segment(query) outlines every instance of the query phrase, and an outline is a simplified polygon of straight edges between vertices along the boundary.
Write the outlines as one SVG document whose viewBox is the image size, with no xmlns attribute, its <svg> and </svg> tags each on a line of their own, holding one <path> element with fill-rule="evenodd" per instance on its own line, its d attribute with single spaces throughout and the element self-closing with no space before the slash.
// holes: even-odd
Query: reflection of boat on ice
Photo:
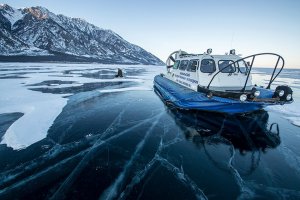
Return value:
<svg viewBox="0 0 300 200">
<path fill-rule="evenodd" d="M 261 158 L 261 153 L 271 148 L 276 148 L 280 143 L 279 129 L 278 124 L 274 123 L 268 127 L 268 122 L 269 116 L 266 111 L 262 110 L 243 115 L 224 115 L 210 112 L 192 111 L 185 111 L 172 108 L 173 109 L 169 109 L 169 113 L 174 119 L 177 125 L 181 128 L 185 135 L 186 139 L 191 141 L 204 152 L 207 157 L 218 169 L 227 171 L 231 168 L 234 168 L 232 164 L 232 159 L 235 154 L 235 149 L 239 151 L 242 155 L 251 155 L 247 157 L 252 161 L 248 162 L 243 161 L 244 168 L 239 174 L 248 175 L 254 172 L 259 165 Z M 225 159 L 214 153 L 209 147 L 216 145 L 224 145 L 229 146 L 230 157 L 226 166 L 222 162 L 219 161 Z"/>
<path fill-rule="evenodd" d="M 206 143 L 215 144 L 223 143 L 227 144 L 229 143 L 242 152 L 247 151 L 260 150 L 264 150 L 267 148 L 276 148 L 280 143 L 279 128 L 277 123 L 272 123 L 268 129 L 268 122 L 269 116 L 267 112 L 263 110 L 244 115 L 224 115 L 210 112 L 192 111 L 186 111 L 174 109 L 170 109 L 170 115 L 174 117 L 176 124 L 184 131 L 186 138 L 193 141 L 197 145 L 202 145 Z"/>
<path fill-rule="evenodd" d="M 289 103 L 293 101 L 292 92 L 291 88 L 287 86 L 277 86 L 275 90 L 270 89 L 272 84 L 284 67 L 284 60 L 280 55 L 269 53 L 256 54 L 243 58 L 235 54 L 235 50 L 231 50 L 229 55 L 211 55 L 211 49 L 208 49 L 207 53 L 201 54 L 188 54 L 182 51 L 176 51 L 171 54 L 167 61 L 167 73 L 163 75 L 157 75 L 154 79 L 154 86 L 158 91 L 163 99 L 177 107 L 182 109 L 195 110 L 201 110 L 233 114 L 238 113 L 244 113 L 256 111 L 270 105 L 275 105 Z M 263 87 L 252 83 L 251 73 L 253 64 L 256 57 L 265 55 L 277 57 L 277 61 L 267 86 Z M 278 67 L 279 64 L 283 64 L 279 68 Z"/>
</svg>

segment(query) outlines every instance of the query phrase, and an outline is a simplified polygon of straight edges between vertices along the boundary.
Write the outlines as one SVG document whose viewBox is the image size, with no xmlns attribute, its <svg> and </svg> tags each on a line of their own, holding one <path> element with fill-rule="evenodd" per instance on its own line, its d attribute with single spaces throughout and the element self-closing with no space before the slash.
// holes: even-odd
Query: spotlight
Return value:
<svg viewBox="0 0 300 200">
<path fill-rule="evenodd" d="M 208 49 L 207 50 L 207 54 L 211 54 L 212 53 L 212 49 L 210 48 Z"/>
<path fill-rule="evenodd" d="M 246 94 L 242 94 L 240 97 L 240 98 L 241 101 L 245 101 L 247 99 L 247 95 Z"/>
<path fill-rule="evenodd" d="M 279 97 L 282 97 L 284 94 L 285 93 L 284 90 L 280 90 L 278 93 Z"/>
<path fill-rule="evenodd" d="M 257 97 L 260 95 L 260 90 L 259 92 L 258 90 L 254 92 L 254 96 Z"/>
<path fill-rule="evenodd" d="M 292 95 L 290 94 L 289 93 L 286 97 L 286 100 L 289 101 L 292 99 Z"/>
</svg>

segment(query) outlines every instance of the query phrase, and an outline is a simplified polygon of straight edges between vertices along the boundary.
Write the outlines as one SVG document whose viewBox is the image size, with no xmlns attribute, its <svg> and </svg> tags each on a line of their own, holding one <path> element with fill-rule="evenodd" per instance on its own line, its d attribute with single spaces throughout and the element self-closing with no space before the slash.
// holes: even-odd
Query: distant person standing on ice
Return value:
<svg viewBox="0 0 300 200">
<path fill-rule="evenodd" d="M 123 74 L 122 69 L 118 68 L 117 75 L 116 73 L 115 77 L 123 77 Z"/>
</svg>

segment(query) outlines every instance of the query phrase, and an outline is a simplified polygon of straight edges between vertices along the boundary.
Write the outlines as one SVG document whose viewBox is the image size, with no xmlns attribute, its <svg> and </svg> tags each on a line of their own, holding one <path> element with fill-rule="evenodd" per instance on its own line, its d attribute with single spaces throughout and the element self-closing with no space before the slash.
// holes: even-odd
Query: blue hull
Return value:
<svg viewBox="0 0 300 200">
<path fill-rule="evenodd" d="M 274 104 L 262 102 L 242 102 L 238 100 L 231 99 L 213 96 L 214 97 L 209 98 L 203 93 L 194 91 L 159 75 L 154 77 L 154 85 L 158 92 L 164 100 L 168 102 L 181 109 L 192 110 L 199 110 L 215 112 L 230 114 L 247 113 L 262 109 L 266 106 Z"/>
</svg>

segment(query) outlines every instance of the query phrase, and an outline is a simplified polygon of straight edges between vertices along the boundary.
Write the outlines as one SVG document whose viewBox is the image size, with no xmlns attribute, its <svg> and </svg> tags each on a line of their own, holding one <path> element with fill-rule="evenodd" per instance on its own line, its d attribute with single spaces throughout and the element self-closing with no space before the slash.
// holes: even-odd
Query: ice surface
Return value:
<svg viewBox="0 0 300 200">
<path fill-rule="evenodd" d="M 8 79 L 0 82 L 0 89 L 2 93 L 0 100 L 0 113 L 22 112 L 24 115 L 9 127 L 2 139 L 1 144 L 6 144 L 14 149 L 18 149 L 26 147 L 44 138 L 46 135 L 49 128 L 62 109 L 67 103 L 67 99 L 61 97 L 63 96 L 61 95 L 44 94 L 37 92 L 31 91 L 27 89 L 21 84 L 22 80 L 18 79 Z"/>
<path fill-rule="evenodd" d="M 144 91 L 148 90 L 152 90 L 152 88 L 146 87 L 126 87 L 128 88 L 117 89 L 113 89 L 99 90 L 99 92 L 104 93 L 120 92 L 125 91 L 137 91 L 141 90 Z"/>
<path fill-rule="evenodd" d="M 85 73 L 90 73 L 103 70 L 104 69 L 108 69 L 112 72 L 116 71 L 117 66 L 94 64 L 96 65 L 82 64 L 77 65 L 67 64 L 30 64 L 31 68 L 26 66 L 29 64 L 15 63 L 0 64 L 0 73 L 2 77 L 19 74 L 23 74 L 22 76 L 27 77 L 24 79 L 2 79 L 0 82 L 0 91 L 6 95 L 1 95 L 0 100 L 0 113 L 22 112 L 25 115 L 11 125 L 2 138 L 1 144 L 6 144 L 14 149 L 19 149 L 24 148 L 46 137 L 48 129 L 67 103 L 68 99 L 63 97 L 71 95 L 70 93 L 66 94 L 59 94 L 43 93 L 30 90 L 28 89 L 35 88 L 49 89 L 54 88 L 62 89 L 72 87 L 79 87 L 86 83 L 117 82 L 130 82 L 143 83 L 143 86 L 123 88 L 106 89 L 98 90 L 102 93 L 106 93 L 135 90 L 152 90 L 152 75 L 147 74 L 135 77 L 130 77 L 119 79 L 96 79 L 80 76 Z M 46 81 L 52 81 L 50 80 L 73 81 L 73 84 L 67 84 L 32 86 L 31 85 Z M 144 69 L 152 66 L 126 66 L 129 70 Z M 66 71 L 71 71 L 72 77 L 68 76 L 64 77 L 63 76 Z M 93 70 L 89 69 L 93 66 Z"/>
<path fill-rule="evenodd" d="M 129 161 L 128 161 L 124 167 L 124 170 L 120 173 L 118 177 L 115 181 L 103 194 L 100 198 L 101 199 L 105 199 L 109 200 L 111 199 L 115 199 L 119 192 L 121 186 L 124 185 L 125 179 L 127 175 L 128 177 L 129 170 L 140 155 L 140 154 L 144 147 L 146 141 L 151 133 L 152 133 L 153 129 L 157 124 L 159 120 L 159 118 L 158 116 L 147 131 L 143 139 L 143 140 L 140 141 L 136 147 L 134 152 L 132 156 Z"/>
<path fill-rule="evenodd" d="M 282 117 L 288 120 L 293 124 L 297 126 L 300 126 L 300 112 L 299 108 L 300 106 L 300 102 L 295 102 L 292 104 L 281 106 L 271 106 L 266 108 L 266 110 L 276 112 L 282 114 Z"/>
<path fill-rule="evenodd" d="M 164 68 L 149 66 L 126 66 L 90 64 L 0 63 L 0 89 L 2 93 L 0 97 L 0 114 L 18 112 L 21 117 L 12 124 L 4 135 L 2 143 L 20 151 L 15 151 L 0 144 L 0 199 L 26 199 L 34 196 L 38 199 L 48 198 L 57 199 L 227 199 L 253 199 L 257 198 L 272 199 L 300 199 L 299 138 L 295 136 L 299 128 L 276 116 L 299 118 L 297 109 L 298 90 L 294 90 L 295 104 L 271 107 L 268 112 L 262 111 L 252 115 L 232 117 L 203 112 L 193 112 L 181 111 L 165 105 L 153 91 L 153 76 L 162 72 Z M 268 130 L 272 123 L 279 123 L 280 136 Z M 122 68 L 126 73 L 124 78 L 113 78 L 117 68 Z M 90 89 L 84 84 L 94 84 L 98 87 Z M 296 80 L 281 80 L 283 83 Z M 108 83 L 103 85 L 98 83 Z"/>
<path fill-rule="evenodd" d="M 265 110 L 274 112 L 282 114 L 282 117 L 288 120 L 293 124 L 297 126 L 300 126 L 300 109 L 299 111 L 300 104 L 299 100 L 300 98 L 300 90 L 299 86 L 298 81 L 300 77 L 299 73 L 293 71 L 289 72 L 289 70 L 283 70 L 283 71 L 280 75 L 273 83 L 271 88 L 274 89 L 279 85 L 287 85 L 291 87 L 293 91 L 293 97 L 294 101 L 292 104 L 288 104 L 275 106 L 270 106 L 266 108 L 265 109 Z M 270 74 L 265 74 L 264 71 L 259 71 L 254 73 L 253 79 L 254 83 L 256 83 L 261 86 L 266 86 L 270 78 Z"/>
</svg>

